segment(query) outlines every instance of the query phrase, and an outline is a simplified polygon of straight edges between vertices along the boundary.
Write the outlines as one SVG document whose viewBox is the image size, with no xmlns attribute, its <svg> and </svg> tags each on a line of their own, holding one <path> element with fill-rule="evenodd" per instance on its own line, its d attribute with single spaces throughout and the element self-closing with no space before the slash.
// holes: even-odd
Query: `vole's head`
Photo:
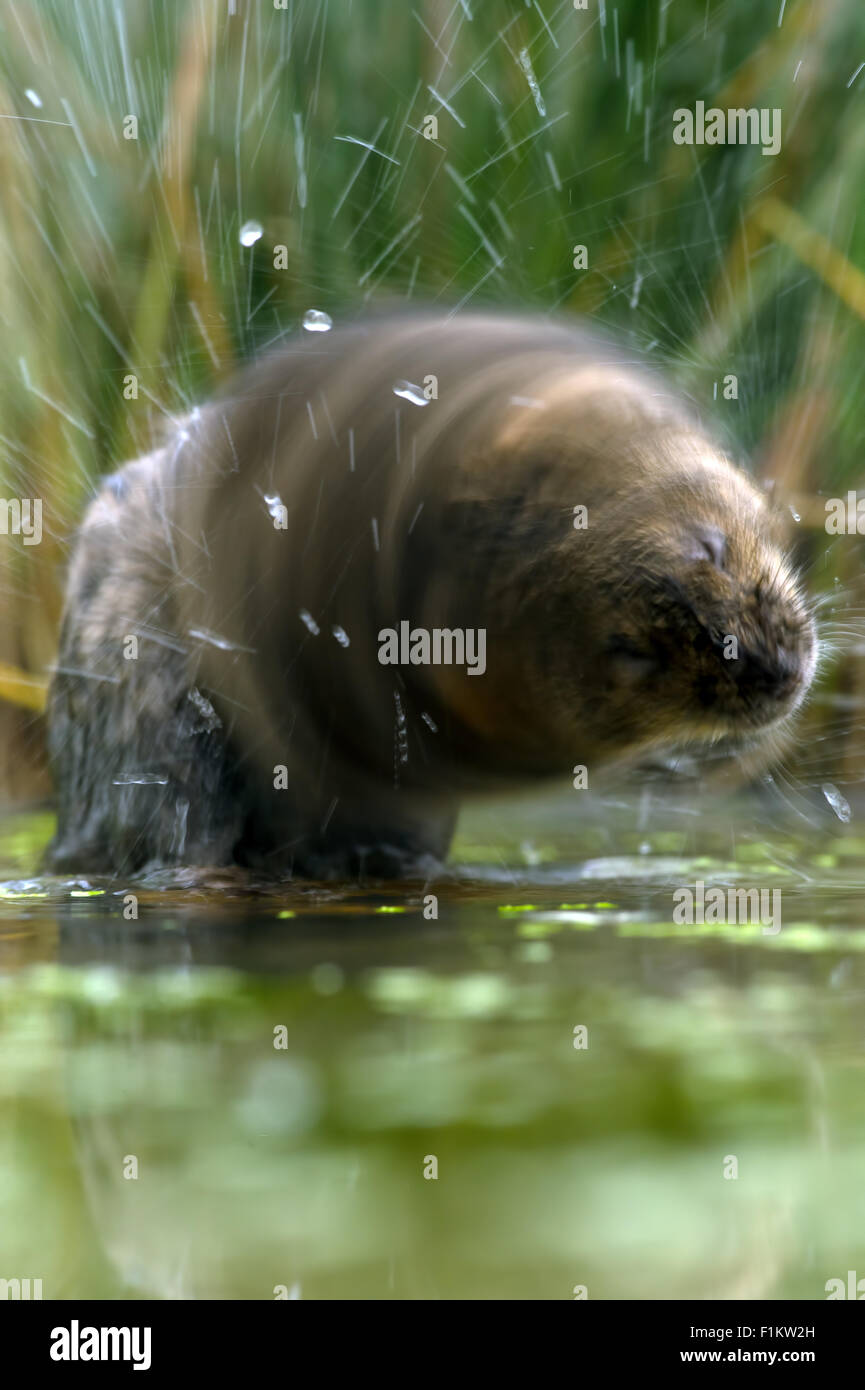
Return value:
<svg viewBox="0 0 865 1390">
<path fill-rule="evenodd" d="M 443 672 L 448 704 L 505 765 L 541 773 L 565 766 L 658 763 L 686 748 L 698 756 L 771 746 L 805 696 L 816 670 L 817 640 L 812 612 L 785 552 L 781 524 L 761 491 L 719 451 L 661 381 L 622 366 L 589 363 L 550 379 L 526 374 L 525 396 L 495 399 L 494 447 L 467 475 L 467 486 L 481 500 L 463 505 L 468 521 L 438 528 L 451 537 L 447 613 L 454 623 L 488 627 L 488 677 L 474 680 Z"/>
<path fill-rule="evenodd" d="M 586 530 L 586 558 L 592 578 L 592 598 L 584 619 L 585 638 L 575 674 L 589 697 L 580 701 L 583 728 L 593 728 L 595 746 L 608 758 L 625 760 L 671 749 L 752 748 L 786 726 L 813 681 L 817 657 L 817 634 L 812 612 L 784 550 L 776 518 L 764 498 L 743 474 L 715 455 L 702 455 L 672 469 L 646 472 L 641 496 L 599 511 Z M 670 443 L 687 461 L 689 445 L 684 440 Z"/>
</svg>

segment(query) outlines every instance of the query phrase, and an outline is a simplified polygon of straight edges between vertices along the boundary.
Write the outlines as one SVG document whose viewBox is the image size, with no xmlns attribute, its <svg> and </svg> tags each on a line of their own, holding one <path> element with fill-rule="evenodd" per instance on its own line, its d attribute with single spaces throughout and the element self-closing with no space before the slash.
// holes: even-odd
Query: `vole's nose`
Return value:
<svg viewBox="0 0 865 1390">
<path fill-rule="evenodd" d="M 814 675 L 817 647 L 816 630 L 811 615 L 781 604 L 764 616 L 764 620 L 740 640 L 731 660 L 725 662 L 739 702 L 759 723 L 782 717 L 786 707 L 793 707 L 806 691 Z"/>
<path fill-rule="evenodd" d="M 795 695 L 803 683 L 805 669 L 802 652 L 798 644 L 792 647 L 783 645 L 765 649 L 740 648 L 738 656 L 731 664 L 733 676 L 737 683 L 741 696 L 751 702 L 783 702 Z"/>
</svg>

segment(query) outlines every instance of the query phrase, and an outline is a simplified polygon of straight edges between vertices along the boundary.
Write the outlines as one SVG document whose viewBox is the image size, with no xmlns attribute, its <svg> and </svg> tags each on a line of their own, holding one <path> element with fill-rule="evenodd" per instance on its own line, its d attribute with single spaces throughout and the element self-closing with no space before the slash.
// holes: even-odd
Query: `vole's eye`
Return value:
<svg viewBox="0 0 865 1390">
<path fill-rule="evenodd" d="M 619 672 L 636 679 L 655 669 L 657 662 L 652 652 L 640 647 L 628 637 L 616 634 L 610 641 L 607 648 L 608 656 Z"/>
<path fill-rule="evenodd" d="M 713 526 L 700 526 L 691 536 L 689 546 L 689 557 L 695 561 L 708 561 L 719 569 L 723 569 L 726 556 L 726 538 L 720 530 Z"/>
</svg>

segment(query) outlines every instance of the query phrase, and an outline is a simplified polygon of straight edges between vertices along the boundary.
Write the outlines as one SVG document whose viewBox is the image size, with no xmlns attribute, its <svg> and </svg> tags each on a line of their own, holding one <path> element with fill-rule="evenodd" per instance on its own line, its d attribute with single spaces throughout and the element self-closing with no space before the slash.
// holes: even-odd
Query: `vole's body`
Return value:
<svg viewBox="0 0 865 1390">
<path fill-rule="evenodd" d="M 51 707 L 53 756 L 61 798 L 54 862 L 58 867 L 128 871 L 150 864 L 252 863 L 279 873 L 399 872 L 446 851 L 457 806 L 465 794 L 635 759 L 649 751 L 744 737 L 778 726 L 800 700 L 814 672 L 814 631 L 759 491 L 717 451 L 669 389 L 584 333 L 522 319 L 472 315 L 451 320 L 417 315 L 303 338 L 254 367 L 162 449 L 113 475 L 88 511 L 75 551 Z M 482 675 L 454 665 L 381 665 L 379 633 L 408 621 L 412 629 L 485 630 L 486 668 Z M 438 396 L 422 407 L 394 393 L 397 381 L 432 385 Z M 588 526 L 574 529 L 574 508 L 586 507 Z M 723 642 L 735 636 L 738 654 L 730 660 Z"/>
</svg>

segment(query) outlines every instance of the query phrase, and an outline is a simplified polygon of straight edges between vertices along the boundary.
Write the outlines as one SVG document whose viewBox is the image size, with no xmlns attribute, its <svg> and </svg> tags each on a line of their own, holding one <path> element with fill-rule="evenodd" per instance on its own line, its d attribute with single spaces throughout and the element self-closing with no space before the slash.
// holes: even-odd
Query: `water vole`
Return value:
<svg viewBox="0 0 865 1390">
<path fill-rule="evenodd" d="M 146 865 L 246 863 L 285 874 L 403 873 L 425 857 L 445 855 L 459 800 L 470 793 L 604 768 L 676 749 L 769 740 L 786 725 L 813 679 L 816 645 L 813 621 L 763 495 L 719 450 L 664 382 L 584 331 L 516 317 L 474 314 L 451 318 L 416 314 L 303 337 L 255 365 L 162 448 L 109 478 L 87 513 L 74 551 L 51 709 L 51 747 L 61 806 L 52 860 L 57 867 L 128 872 Z M 406 637 L 423 658 L 443 631 L 483 641 L 484 663 L 411 663 Z"/>
</svg>

